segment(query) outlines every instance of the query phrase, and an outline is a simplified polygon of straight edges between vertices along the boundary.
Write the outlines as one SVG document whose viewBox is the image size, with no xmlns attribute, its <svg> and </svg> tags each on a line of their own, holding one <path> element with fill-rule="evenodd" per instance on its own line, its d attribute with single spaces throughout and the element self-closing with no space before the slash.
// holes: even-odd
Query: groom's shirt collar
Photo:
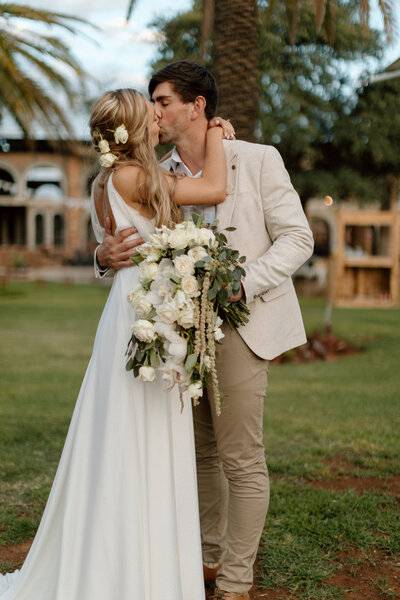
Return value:
<svg viewBox="0 0 400 600">
<path fill-rule="evenodd" d="M 176 148 L 174 146 L 171 156 L 170 160 L 170 164 L 174 173 L 181 173 L 186 175 L 186 176 L 198 178 L 202 175 L 202 171 L 200 171 L 194 175 L 192 173 L 186 165 L 182 160 Z"/>
<path fill-rule="evenodd" d="M 181 210 L 184 219 L 191 219 L 193 214 L 193 213 L 202 214 L 205 222 L 214 223 L 216 216 L 216 209 L 215 205 L 204 205 L 202 206 L 182 206 Z M 194 176 L 182 160 L 175 146 L 169 159 L 170 163 L 170 171 L 191 177 L 198 178 L 202 175 L 202 170 L 195 174 Z"/>
</svg>

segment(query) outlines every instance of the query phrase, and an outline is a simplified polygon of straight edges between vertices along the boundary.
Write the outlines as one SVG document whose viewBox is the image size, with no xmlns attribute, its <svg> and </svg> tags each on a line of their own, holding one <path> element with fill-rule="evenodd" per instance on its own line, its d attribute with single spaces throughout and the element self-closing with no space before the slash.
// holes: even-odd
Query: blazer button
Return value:
<svg viewBox="0 0 400 600">
<path fill-rule="evenodd" d="M 236 169 L 236 165 L 232 165 L 232 170 L 235 170 Z"/>
</svg>

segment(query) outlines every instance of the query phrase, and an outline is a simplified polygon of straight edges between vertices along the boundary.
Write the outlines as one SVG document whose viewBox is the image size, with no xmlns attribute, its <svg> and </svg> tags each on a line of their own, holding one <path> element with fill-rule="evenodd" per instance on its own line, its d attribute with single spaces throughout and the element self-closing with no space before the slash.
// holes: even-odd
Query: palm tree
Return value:
<svg viewBox="0 0 400 600">
<path fill-rule="evenodd" d="M 87 23 L 82 19 L 59 13 L 32 8 L 24 5 L 0 2 L 0 110 L 6 110 L 15 120 L 26 137 L 32 137 L 34 123 L 38 124 L 49 134 L 56 137 L 73 136 L 72 127 L 62 108 L 54 97 L 54 92 L 61 91 L 68 101 L 70 106 L 74 105 L 77 96 L 70 78 L 57 67 L 67 65 L 83 89 L 83 70 L 66 45 L 54 35 L 40 34 L 35 31 L 15 26 L 26 20 L 37 23 L 58 27 L 76 35 L 75 23 Z"/>
<path fill-rule="evenodd" d="M 258 111 L 258 24 L 256 0 L 207 0 L 207 10 L 203 12 L 203 20 L 210 19 L 209 12 L 214 12 L 213 53 L 213 71 L 217 79 L 220 95 L 219 113 L 223 116 L 230 116 L 234 122 L 238 138 L 253 141 L 255 137 L 254 132 Z M 328 42 L 332 45 L 334 41 L 336 0 L 314 0 L 315 22 L 316 30 L 320 31 L 324 27 Z M 285 0 L 290 24 L 290 43 L 295 46 L 297 27 L 301 9 L 301 0 Z M 384 20 L 385 31 L 388 42 L 391 40 L 394 26 L 394 0 L 378 0 Z M 370 8 L 370 0 L 359 0 L 361 22 L 367 27 Z M 268 7 L 272 10 L 278 0 L 270 0 Z M 203 0 L 203 6 L 206 7 L 206 0 Z M 214 7 L 210 7 L 210 3 L 214 3 Z M 202 48 L 206 48 L 203 40 Z M 207 27 L 202 30 L 207 32 Z"/>
<path fill-rule="evenodd" d="M 258 113 L 258 82 L 259 78 L 258 61 L 258 13 L 257 0 L 203 0 L 203 19 L 201 49 L 201 57 L 205 59 L 207 48 L 207 40 L 210 35 L 213 21 L 213 72 L 217 79 L 220 97 L 219 112 L 222 116 L 229 116 L 233 120 L 238 138 L 250 141 L 255 139 L 254 131 Z M 323 26 L 328 42 L 333 45 L 335 29 L 335 9 L 337 0 L 313 0 L 314 6 L 316 31 L 320 31 Z M 290 42 L 294 47 L 301 8 L 301 0 L 285 0 L 290 26 Z M 377 0 L 383 16 L 387 40 L 391 40 L 394 24 L 394 0 Z M 370 8 L 369 0 L 359 0 L 361 22 L 367 27 Z M 135 0 L 130 0 L 127 15 L 128 21 L 134 7 Z M 282 0 L 269 0 L 269 7 L 272 12 L 276 2 Z"/>
</svg>

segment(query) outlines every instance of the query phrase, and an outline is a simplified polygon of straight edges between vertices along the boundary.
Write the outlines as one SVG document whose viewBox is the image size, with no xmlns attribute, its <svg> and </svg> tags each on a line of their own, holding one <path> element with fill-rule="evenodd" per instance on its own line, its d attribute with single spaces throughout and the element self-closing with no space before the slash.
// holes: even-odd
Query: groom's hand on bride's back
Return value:
<svg viewBox="0 0 400 600">
<path fill-rule="evenodd" d="M 130 240 L 126 239 L 138 232 L 134 226 L 121 231 L 115 235 L 112 234 L 112 226 L 111 219 L 107 216 L 105 224 L 105 234 L 103 242 L 97 249 L 97 262 L 101 268 L 112 268 L 116 270 L 127 267 L 135 266 L 130 257 L 137 253 L 136 248 L 145 241 L 140 237 Z"/>
</svg>

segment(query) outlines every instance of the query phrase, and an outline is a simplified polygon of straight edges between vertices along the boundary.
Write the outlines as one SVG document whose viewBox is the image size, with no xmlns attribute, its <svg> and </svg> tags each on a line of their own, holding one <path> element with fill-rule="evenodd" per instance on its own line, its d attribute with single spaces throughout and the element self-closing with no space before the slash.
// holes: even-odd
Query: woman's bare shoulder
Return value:
<svg viewBox="0 0 400 600">
<path fill-rule="evenodd" d="M 132 200 L 137 194 L 138 185 L 144 181 L 144 171 L 140 166 L 127 165 L 116 170 L 113 175 L 113 183 L 118 193 L 126 200 Z"/>
</svg>

